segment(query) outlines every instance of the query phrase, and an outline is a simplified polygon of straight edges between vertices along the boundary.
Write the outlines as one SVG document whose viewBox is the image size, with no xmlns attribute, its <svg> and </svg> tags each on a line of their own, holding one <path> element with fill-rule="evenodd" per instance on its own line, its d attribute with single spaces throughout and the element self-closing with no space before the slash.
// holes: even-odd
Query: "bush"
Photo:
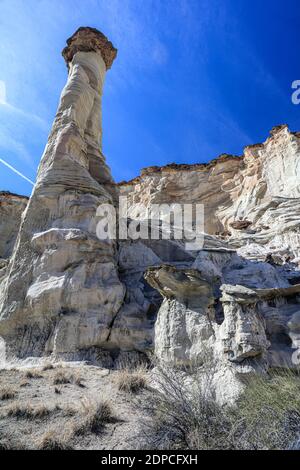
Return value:
<svg viewBox="0 0 300 470">
<path fill-rule="evenodd" d="M 231 428 L 230 421 L 225 413 L 224 407 L 219 406 L 208 388 L 205 392 L 198 387 L 189 387 L 184 381 L 180 371 L 164 367 L 159 367 L 156 379 L 157 388 L 146 399 L 139 402 L 137 406 L 142 406 L 144 413 L 149 417 L 141 425 L 138 439 L 141 449 L 160 449 L 164 450 L 175 449 L 210 449 L 214 448 L 223 449 L 229 448 L 226 437 Z"/>
<path fill-rule="evenodd" d="M 201 381 L 194 377 L 196 386 L 192 387 L 182 379 L 179 371 L 160 367 L 158 373 L 157 389 L 144 400 L 140 401 L 137 406 L 142 408 L 147 417 L 140 425 L 138 436 L 139 447 L 145 449 L 202 449 L 232 450 L 251 449 L 279 449 L 297 448 L 300 434 L 300 378 L 292 372 L 282 374 L 277 372 L 266 378 L 254 377 L 249 380 L 245 391 L 235 406 L 222 406 L 216 403 L 209 384 L 205 390 L 196 385 Z"/>
</svg>

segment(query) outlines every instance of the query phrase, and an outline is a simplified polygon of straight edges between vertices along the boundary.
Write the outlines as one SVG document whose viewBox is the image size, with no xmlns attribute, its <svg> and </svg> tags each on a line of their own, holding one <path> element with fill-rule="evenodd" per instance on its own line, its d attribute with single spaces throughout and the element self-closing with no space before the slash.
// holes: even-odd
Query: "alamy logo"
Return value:
<svg viewBox="0 0 300 470">
<path fill-rule="evenodd" d="M 149 207 L 139 203 L 128 205 L 128 201 L 126 196 L 119 197 L 119 206 L 117 208 L 110 204 L 102 204 L 98 207 L 96 215 L 99 220 L 96 229 L 97 237 L 102 240 L 125 240 L 129 239 L 134 240 L 145 240 L 149 239 L 154 240 L 165 239 L 182 240 L 185 244 L 185 250 L 199 250 L 203 248 L 204 238 L 204 208 L 203 204 L 150 204 Z"/>
<path fill-rule="evenodd" d="M 293 104 L 297 105 L 300 104 L 300 80 L 296 80 L 292 82 L 292 89 L 296 90 L 292 93 L 292 95 L 291 99 Z"/>
</svg>

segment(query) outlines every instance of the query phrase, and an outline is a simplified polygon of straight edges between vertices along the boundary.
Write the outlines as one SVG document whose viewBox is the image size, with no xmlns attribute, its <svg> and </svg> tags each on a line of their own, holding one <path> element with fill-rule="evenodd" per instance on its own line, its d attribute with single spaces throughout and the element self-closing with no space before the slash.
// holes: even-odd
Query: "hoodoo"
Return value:
<svg viewBox="0 0 300 470">
<path fill-rule="evenodd" d="M 62 92 L 58 109 L 38 171 L 36 184 L 26 210 L 5 279 L 1 287 L 1 309 L 0 334 L 5 339 L 7 351 L 19 356 L 43 354 L 52 352 L 73 354 L 77 351 L 105 343 L 110 332 L 110 326 L 124 299 L 125 289 L 118 276 L 115 245 L 112 241 L 100 241 L 95 234 L 97 206 L 102 203 L 113 203 L 115 186 L 101 150 L 102 131 L 101 126 L 101 99 L 106 72 L 111 66 L 118 52 L 104 35 L 95 29 L 83 26 L 68 40 L 63 52 L 68 68 L 68 80 Z"/>
</svg>

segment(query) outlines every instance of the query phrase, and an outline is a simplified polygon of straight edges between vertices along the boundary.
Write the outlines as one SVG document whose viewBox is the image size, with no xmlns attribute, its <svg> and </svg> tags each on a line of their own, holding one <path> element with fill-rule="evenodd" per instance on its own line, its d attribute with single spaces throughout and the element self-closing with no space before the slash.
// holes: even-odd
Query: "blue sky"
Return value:
<svg viewBox="0 0 300 470">
<path fill-rule="evenodd" d="M 80 26 L 93 26 L 104 32 L 118 49 L 118 56 L 111 70 L 107 73 L 103 102 L 103 149 L 116 181 L 127 180 L 138 175 L 142 167 L 176 162 L 183 163 L 206 162 L 222 153 L 241 154 L 245 145 L 265 141 L 272 126 L 287 122 L 292 130 L 300 130 L 300 107 L 291 103 L 291 83 L 300 77 L 300 61 L 298 50 L 300 39 L 300 0 L 57 0 L 0 0 L 0 157 L 33 181 L 56 112 L 59 96 L 67 77 L 67 69 L 60 54 L 67 38 Z M 32 185 L 0 163 L 0 189 L 30 195 Z"/>
</svg>

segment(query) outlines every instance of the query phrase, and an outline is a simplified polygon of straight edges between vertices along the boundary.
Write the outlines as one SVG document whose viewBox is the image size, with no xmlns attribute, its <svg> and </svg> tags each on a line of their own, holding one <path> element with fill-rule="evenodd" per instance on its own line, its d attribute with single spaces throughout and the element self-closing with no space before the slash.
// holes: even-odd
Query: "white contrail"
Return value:
<svg viewBox="0 0 300 470">
<path fill-rule="evenodd" d="M 36 184 L 28 178 L 16 169 L 1 158 L 0 157 L 0 162 L 17 174 L 30 183 L 34 186 Z"/>
</svg>

